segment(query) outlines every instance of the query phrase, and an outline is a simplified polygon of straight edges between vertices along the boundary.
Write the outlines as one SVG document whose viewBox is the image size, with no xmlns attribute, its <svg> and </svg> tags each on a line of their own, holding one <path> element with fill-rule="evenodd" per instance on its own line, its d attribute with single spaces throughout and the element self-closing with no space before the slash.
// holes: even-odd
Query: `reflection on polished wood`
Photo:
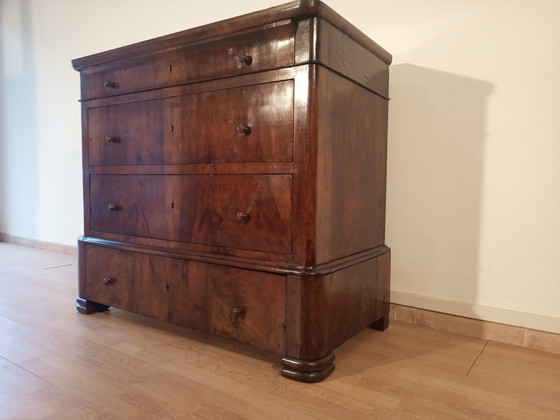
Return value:
<svg viewBox="0 0 560 420">
<path fill-rule="evenodd" d="M 0 244 L 0 419 L 64 419 L 68 418 L 107 419 L 180 419 L 191 418 L 304 419 L 555 419 L 560 418 L 560 356 L 556 355 L 396 322 L 386 332 L 365 329 L 337 349 L 337 370 L 323 382 L 310 385 L 282 379 L 277 354 L 261 351 L 174 325 L 116 309 L 86 317 L 76 313 L 71 304 L 75 295 L 77 270 L 75 257 L 7 244 Z"/>
</svg>

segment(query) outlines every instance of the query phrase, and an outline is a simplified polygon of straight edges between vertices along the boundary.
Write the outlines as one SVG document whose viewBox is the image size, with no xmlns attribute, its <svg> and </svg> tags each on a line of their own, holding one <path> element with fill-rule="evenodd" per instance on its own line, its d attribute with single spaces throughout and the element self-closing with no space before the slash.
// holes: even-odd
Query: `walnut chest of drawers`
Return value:
<svg viewBox="0 0 560 420">
<path fill-rule="evenodd" d="M 90 313 L 116 307 L 234 340 L 282 355 L 282 375 L 305 382 L 320 381 L 334 370 L 334 349 L 365 327 L 384 329 L 388 326 L 390 249 L 384 244 L 388 73 L 392 56 L 320 1 L 303 0 L 72 61 L 81 78 L 85 228 L 79 243 L 79 312 Z"/>
</svg>

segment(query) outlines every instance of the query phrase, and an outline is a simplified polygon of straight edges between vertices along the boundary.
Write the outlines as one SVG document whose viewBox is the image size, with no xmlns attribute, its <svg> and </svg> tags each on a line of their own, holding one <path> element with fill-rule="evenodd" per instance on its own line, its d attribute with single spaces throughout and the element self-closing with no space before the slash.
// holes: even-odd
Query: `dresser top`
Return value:
<svg viewBox="0 0 560 420">
<path fill-rule="evenodd" d="M 72 60 L 73 68 L 79 71 L 87 67 L 94 66 L 113 61 L 187 45 L 215 39 L 235 33 L 272 25 L 288 20 L 298 21 L 314 17 L 320 18 L 328 22 L 377 56 L 387 64 L 391 63 L 392 57 L 389 53 L 324 3 L 319 0 L 298 0 L 286 4 L 247 14 L 160 37 L 107 51 Z"/>
</svg>

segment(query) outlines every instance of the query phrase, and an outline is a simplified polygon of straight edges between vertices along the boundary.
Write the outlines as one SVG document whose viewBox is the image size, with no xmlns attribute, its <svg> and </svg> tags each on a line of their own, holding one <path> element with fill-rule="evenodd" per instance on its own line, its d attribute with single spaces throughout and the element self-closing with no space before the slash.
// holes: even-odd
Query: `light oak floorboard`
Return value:
<svg viewBox="0 0 560 420">
<path fill-rule="evenodd" d="M 77 270 L 75 257 L 0 242 L 0 419 L 395 419 L 560 419 L 560 356 L 552 354 L 397 322 L 393 322 L 385 333 L 366 329 L 337 349 L 336 371 L 326 380 L 318 384 L 301 384 L 280 377 L 280 356 L 116 309 L 88 316 L 77 313 L 74 304 Z"/>
</svg>

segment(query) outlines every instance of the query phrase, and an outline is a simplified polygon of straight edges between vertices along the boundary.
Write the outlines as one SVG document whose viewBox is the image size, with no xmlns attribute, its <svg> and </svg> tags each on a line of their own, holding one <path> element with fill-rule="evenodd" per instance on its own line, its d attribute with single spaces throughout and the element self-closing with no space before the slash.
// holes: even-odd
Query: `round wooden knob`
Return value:
<svg viewBox="0 0 560 420">
<path fill-rule="evenodd" d="M 107 277 L 103 279 L 103 281 L 104 285 L 108 286 L 114 283 L 114 279 L 110 277 Z"/>
<path fill-rule="evenodd" d="M 245 64 L 247 65 L 251 65 L 253 61 L 253 60 L 252 56 L 248 55 L 243 55 L 239 57 L 240 62 Z"/>
<path fill-rule="evenodd" d="M 106 136 L 105 138 L 105 142 L 108 144 L 115 143 L 119 143 L 119 141 L 120 141 L 118 137 L 110 136 Z"/>
<path fill-rule="evenodd" d="M 250 126 L 242 124 L 241 124 L 237 126 L 237 131 L 239 134 L 250 135 L 252 132 L 252 130 Z"/>
<path fill-rule="evenodd" d="M 117 204 L 109 204 L 108 207 L 108 211 L 116 211 L 120 210 L 120 206 Z"/>
<path fill-rule="evenodd" d="M 245 318 L 246 313 L 244 309 L 241 307 L 234 307 L 231 313 L 233 322 L 234 321 L 239 321 Z"/>
<path fill-rule="evenodd" d="M 114 88 L 116 87 L 116 83 L 114 81 L 106 80 L 104 82 L 104 86 L 108 88 Z"/>
</svg>

